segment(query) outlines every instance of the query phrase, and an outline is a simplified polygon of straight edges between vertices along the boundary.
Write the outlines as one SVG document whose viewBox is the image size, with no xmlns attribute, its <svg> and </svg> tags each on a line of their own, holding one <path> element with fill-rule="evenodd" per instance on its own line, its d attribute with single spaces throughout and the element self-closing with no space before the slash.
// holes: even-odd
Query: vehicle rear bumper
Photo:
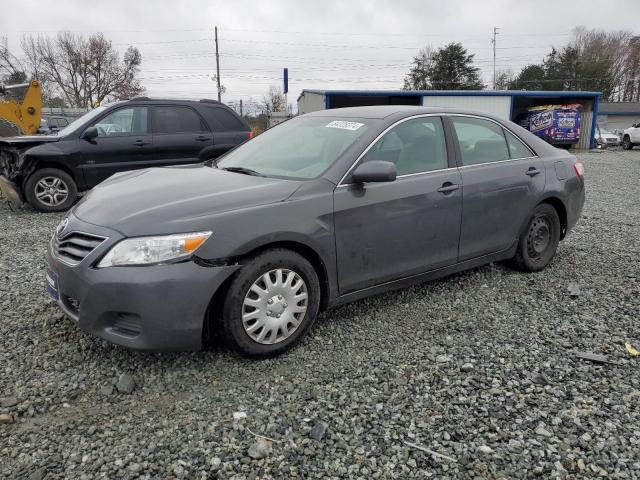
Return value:
<svg viewBox="0 0 640 480">
<path fill-rule="evenodd" d="M 50 245 L 47 256 L 49 268 L 57 279 L 58 305 L 82 330 L 113 343 L 133 349 L 157 351 L 176 350 L 197 350 L 201 348 L 204 321 L 212 297 L 225 280 L 237 270 L 238 266 L 202 266 L 192 261 L 172 264 L 142 267 L 109 267 L 100 269 L 80 264 L 75 266 L 67 265 L 55 256 Z"/>
</svg>

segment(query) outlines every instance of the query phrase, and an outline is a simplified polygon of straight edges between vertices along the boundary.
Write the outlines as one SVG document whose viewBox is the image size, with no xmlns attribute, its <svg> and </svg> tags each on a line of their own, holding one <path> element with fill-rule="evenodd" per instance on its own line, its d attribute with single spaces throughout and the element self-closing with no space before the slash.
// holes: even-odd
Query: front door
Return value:
<svg viewBox="0 0 640 480">
<path fill-rule="evenodd" d="M 450 116 L 458 143 L 463 187 L 462 222 L 460 241 L 459 262 L 508 249 L 514 245 L 518 238 L 521 228 L 533 209 L 545 186 L 545 170 L 543 161 L 539 158 L 513 134 L 492 120 L 468 116 Z"/>
<path fill-rule="evenodd" d="M 148 108 L 143 106 L 136 106 L 117 109 L 99 120 L 94 125 L 98 131 L 98 137 L 91 140 L 79 139 L 79 151 L 81 162 L 79 166 L 83 171 L 85 180 L 89 189 L 119 171 L 138 169 L 148 167 L 152 161 L 152 138 L 149 128 L 149 121 Z"/>
<path fill-rule="evenodd" d="M 407 120 L 393 127 L 372 146 L 360 161 L 383 160 L 395 162 L 397 170 L 397 179 L 392 182 L 355 185 L 343 184 L 336 187 L 334 195 L 334 217 L 339 287 L 342 294 L 453 264 L 457 256 L 461 214 L 462 194 L 460 172 L 449 162 L 442 120 L 437 116 L 425 116 Z"/>
</svg>

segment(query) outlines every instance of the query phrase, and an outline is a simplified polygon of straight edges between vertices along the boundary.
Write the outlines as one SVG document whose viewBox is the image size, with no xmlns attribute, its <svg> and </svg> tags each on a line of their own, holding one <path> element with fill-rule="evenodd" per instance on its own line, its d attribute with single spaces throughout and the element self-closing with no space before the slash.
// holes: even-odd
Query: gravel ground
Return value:
<svg viewBox="0 0 640 480">
<path fill-rule="evenodd" d="M 85 335 L 60 313 L 43 291 L 45 245 L 61 216 L 11 212 L 2 204 L 0 213 L 0 477 L 41 479 L 106 478 L 462 478 L 640 478 L 640 359 L 625 352 L 624 343 L 631 340 L 640 350 L 640 151 L 580 154 L 586 168 L 588 194 L 583 217 L 547 270 L 530 276 L 497 263 L 435 282 L 379 296 L 325 312 L 303 344 L 279 358 L 258 361 L 242 358 L 219 347 L 199 353 L 159 354 L 131 352 Z M 607 355 L 614 364 L 599 365 L 575 358 L 580 350 Z"/>
</svg>

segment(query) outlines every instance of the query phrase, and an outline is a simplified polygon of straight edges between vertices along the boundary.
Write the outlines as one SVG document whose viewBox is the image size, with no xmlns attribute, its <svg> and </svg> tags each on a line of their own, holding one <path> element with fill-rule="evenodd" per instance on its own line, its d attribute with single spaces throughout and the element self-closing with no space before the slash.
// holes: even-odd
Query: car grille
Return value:
<svg viewBox="0 0 640 480">
<path fill-rule="evenodd" d="M 607 142 L 610 143 L 617 143 L 618 141 L 617 139 L 613 138 L 607 138 Z"/>
<path fill-rule="evenodd" d="M 67 263 L 74 265 L 78 264 L 85 258 L 106 239 L 105 237 L 79 232 L 72 232 L 61 239 L 54 235 L 53 240 L 53 250 L 55 255 Z"/>
</svg>

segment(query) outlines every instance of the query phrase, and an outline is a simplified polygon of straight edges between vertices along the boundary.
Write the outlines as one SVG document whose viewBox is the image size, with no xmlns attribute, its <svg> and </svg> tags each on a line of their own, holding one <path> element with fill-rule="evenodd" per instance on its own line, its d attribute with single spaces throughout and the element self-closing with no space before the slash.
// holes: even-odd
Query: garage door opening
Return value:
<svg viewBox="0 0 640 480">
<path fill-rule="evenodd" d="M 421 105 L 421 97 L 413 96 L 365 96 L 349 95 L 331 96 L 329 108 L 338 108 L 364 106 L 379 105 Z"/>
<path fill-rule="evenodd" d="M 572 97 L 570 94 L 566 96 L 556 96 L 550 97 L 515 96 L 512 100 L 512 108 L 511 119 L 516 122 L 520 115 L 526 113 L 528 108 L 532 107 L 548 105 L 558 105 L 577 104 L 581 105 L 580 113 L 580 138 L 575 147 L 579 149 L 586 149 L 590 148 L 593 117 L 593 100 L 589 99 Z"/>
</svg>

